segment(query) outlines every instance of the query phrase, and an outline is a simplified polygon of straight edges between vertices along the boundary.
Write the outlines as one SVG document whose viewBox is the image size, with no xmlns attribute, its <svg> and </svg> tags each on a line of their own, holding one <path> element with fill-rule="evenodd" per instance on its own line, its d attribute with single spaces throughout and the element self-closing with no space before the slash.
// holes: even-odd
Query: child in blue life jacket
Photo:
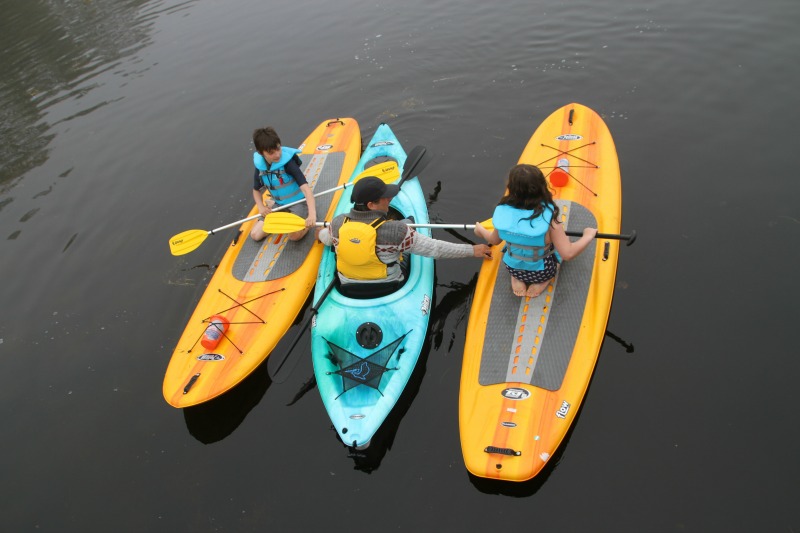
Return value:
<svg viewBox="0 0 800 533">
<path fill-rule="evenodd" d="M 300 167 L 299 150 L 282 146 L 280 138 L 272 127 L 258 128 L 253 132 L 253 143 L 256 150 L 252 157 L 255 169 L 253 181 L 253 197 L 257 208 L 262 217 L 272 212 L 273 208 L 294 202 L 306 198 L 304 202 L 283 210 L 291 212 L 305 219 L 306 228 L 288 235 L 289 240 L 301 240 L 316 222 L 316 209 L 314 196 Z M 267 236 L 259 220 L 254 226 L 249 236 L 259 242 Z M 269 192 L 269 196 L 264 198 L 264 188 Z"/>
<path fill-rule="evenodd" d="M 536 297 L 541 294 L 556 274 L 561 259 L 568 260 L 578 256 L 591 242 L 597 233 L 597 228 L 584 228 L 582 237 L 574 243 L 570 241 L 560 220 L 558 207 L 554 202 L 543 173 L 538 167 L 527 164 L 519 164 L 512 168 L 509 173 L 506 195 L 502 197 L 494 212 L 492 220 L 494 227 L 491 231 L 476 223 L 475 234 L 494 245 L 507 241 L 503 261 L 511 276 L 512 292 L 518 296 Z"/>
</svg>

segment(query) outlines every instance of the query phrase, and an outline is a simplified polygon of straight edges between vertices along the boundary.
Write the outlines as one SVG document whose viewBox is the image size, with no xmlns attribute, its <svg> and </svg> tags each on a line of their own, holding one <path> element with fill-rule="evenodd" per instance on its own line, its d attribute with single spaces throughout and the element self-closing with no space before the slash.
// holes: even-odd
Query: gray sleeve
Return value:
<svg viewBox="0 0 800 533">
<path fill-rule="evenodd" d="M 457 244 L 431 238 L 421 234 L 410 228 L 408 229 L 414 232 L 411 236 L 412 242 L 409 252 L 423 256 L 439 259 L 462 258 L 473 256 L 473 246 L 468 244 Z"/>
<path fill-rule="evenodd" d="M 330 228 L 325 226 L 319 233 L 318 237 L 319 241 L 323 243 L 326 246 L 331 246 L 333 243 L 333 239 L 330 233 Z"/>
</svg>

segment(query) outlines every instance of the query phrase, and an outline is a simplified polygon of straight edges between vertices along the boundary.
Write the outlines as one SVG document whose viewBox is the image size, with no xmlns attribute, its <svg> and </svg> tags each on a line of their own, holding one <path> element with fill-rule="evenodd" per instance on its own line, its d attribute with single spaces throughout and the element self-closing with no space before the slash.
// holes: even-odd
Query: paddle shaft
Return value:
<svg viewBox="0 0 800 533">
<path fill-rule="evenodd" d="M 274 379 L 276 375 L 277 375 L 300 340 L 315 316 L 318 312 L 320 307 L 334 287 L 337 280 L 336 273 L 334 277 L 311 310 L 311 315 L 302 326 L 291 344 L 285 353 L 282 359 L 270 378 L 279 383 L 281 382 Z"/>
<path fill-rule="evenodd" d="M 207 232 L 210 234 L 237 226 L 251 220 L 254 220 L 262 216 L 261 213 L 233 222 Z M 341 189 L 344 189 L 353 183 L 346 183 L 317 193 L 312 196 L 316 197 L 331 193 Z M 291 203 L 279 206 L 271 210 L 274 212 L 279 211 L 306 202 L 305 198 L 292 202 Z"/>
<path fill-rule="evenodd" d="M 419 224 L 411 223 L 406 225 L 413 228 L 456 229 L 471 230 L 475 228 L 475 224 Z M 636 239 L 636 233 L 635 231 L 628 235 L 620 234 L 597 233 L 595 238 L 618 240 L 625 240 L 631 243 Z M 574 237 L 580 237 L 584 234 L 582 232 L 566 231 L 566 235 Z M 331 224 L 328 221 L 315 223 L 318 226 L 327 227 Z"/>
</svg>

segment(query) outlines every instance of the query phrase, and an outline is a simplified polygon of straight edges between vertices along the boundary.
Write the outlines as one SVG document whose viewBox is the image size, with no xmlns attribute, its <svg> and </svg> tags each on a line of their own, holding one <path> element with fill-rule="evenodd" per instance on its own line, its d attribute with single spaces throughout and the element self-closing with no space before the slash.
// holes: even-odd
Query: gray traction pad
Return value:
<svg viewBox="0 0 800 533">
<path fill-rule="evenodd" d="M 299 268 L 308 254 L 314 242 L 314 231 L 309 231 L 301 241 L 289 241 L 285 235 L 268 235 L 262 242 L 254 242 L 247 234 L 239 237 L 245 240 L 233 266 L 232 273 L 235 278 L 247 282 L 269 281 L 287 276 Z M 302 162 L 301 168 L 312 190 L 317 192 L 329 189 L 337 186 L 345 158 L 345 152 L 335 152 L 324 154 L 300 154 Z M 326 216 L 335 192 L 315 197 L 317 216 Z"/>
<path fill-rule="evenodd" d="M 514 296 L 511 290 L 510 276 L 502 265 L 495 281 L 482 355 L 479 379 L 481 385 L 515 382 L 525 383 L 552 391 L 559 389 L 571 357 L 582 319 L 592 275 L 597 240 L 593 240 L 582 254 L 570 261 L 563 262 L 553 283 L 539 296 L 529 300 Z M 557 201 L 562 211 L 566 210 L 566 230 L 581 231 L 586 227 L 598 227 L 595 218 L 589 210 L 577 203 Z M 552 302 L 546 301 L 549 293 Z"/>
</svg>

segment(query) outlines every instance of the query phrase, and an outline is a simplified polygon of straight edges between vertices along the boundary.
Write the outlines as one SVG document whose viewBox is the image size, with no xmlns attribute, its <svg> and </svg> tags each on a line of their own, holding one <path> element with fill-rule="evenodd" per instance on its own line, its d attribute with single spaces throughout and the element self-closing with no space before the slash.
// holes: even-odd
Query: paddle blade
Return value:
<svg viewBox="0 0 800 533">
<path fill-rule="evenodd" d="M 197 229 L 193 230 L 188 230 L 171 237 L 169 241 L 170 250 L 173 255 L 178 256 L 188 254 L 196 249 L 205 241 L 209 234 L 206 230 Z"/>
<path fill-rule="evenodd" d="M 418 175 L 427 165 L 431 158 L 424 146 L 418 145 L 413 148 L 408 154 L 405 162 L 400 185 L 406 180 Z"/>
<path fill-rule="evenodd" d="M 385 183 L 389 184 L 395 182 L 400 176 L 399 167 L 395 161 L 386 161 L 364 170 L 355 177 L 351 182 L 355 183 L 364 178 L 369 177 L 376 177 L 380 179 Z"/>
<path fill-rule="evenodd" d="M 263 227 L 264 232 L 271 234 L 286 234 L 291 233 L 305 229 L 305 219 L 292 213 L 286 212 L 274 212 L 265 216 Z"/>
<path fill-rule="evenodd" d="M 493 220 L 494 219 L 490 218 L 480 222 L 481 227 L 482 226 L 486 229 L 490 231 L 494 230 L 493 221 Z"/>
</svg>

